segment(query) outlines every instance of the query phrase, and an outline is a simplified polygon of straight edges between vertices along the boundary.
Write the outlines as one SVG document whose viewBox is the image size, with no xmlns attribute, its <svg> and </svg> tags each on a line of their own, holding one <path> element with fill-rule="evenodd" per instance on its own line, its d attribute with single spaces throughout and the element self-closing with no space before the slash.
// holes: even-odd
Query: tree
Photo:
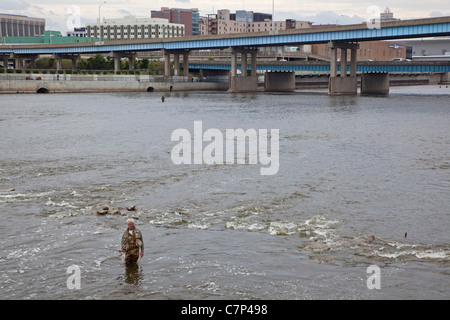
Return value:
<svg viewBox="0 0 450 320">
<path fill-rule="evenodd" d="M 145 58 L 141 61 L 141 64 L 140 69 L 148 69 L 149 67 L 149 60 Z"/>
<path fill-rule="evenodd" d="M 105 70 L 107 67 L 107 63 L 103 55 L 101 54 L 97 54 L 93 57 L 91 57 L 87 59 L 87 62 L 86 69 L 91 70 Z"/>
<path fill-rule="evenodd" d="M 43 57 L 45 58 L 40 58 L 36 60 L 36 68 L 39 69 L 51 69 L 55 68 L 55 59 L 47 57 Z"/>
</svg>

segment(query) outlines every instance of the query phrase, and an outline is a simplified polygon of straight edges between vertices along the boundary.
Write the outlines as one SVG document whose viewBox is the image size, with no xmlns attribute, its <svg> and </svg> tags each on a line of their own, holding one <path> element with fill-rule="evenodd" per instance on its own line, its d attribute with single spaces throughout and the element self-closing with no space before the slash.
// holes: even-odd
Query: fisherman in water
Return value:
<svg viewBox="0 0 450 320">
<path fill-rule="evenodd" d="M 142 234 L 140 230 L 134 226 L 134 220 L 130 218 L 127 221 L 127 229 L 123 233 L 121 242 L 121 246 L 118 251 L 121 252 L 125 252 L 125 263 L 127 266 L 132 265 L 137 263 L 139 256 L 142 258 L 144 254 L 144 244 Z"/>
</svg>

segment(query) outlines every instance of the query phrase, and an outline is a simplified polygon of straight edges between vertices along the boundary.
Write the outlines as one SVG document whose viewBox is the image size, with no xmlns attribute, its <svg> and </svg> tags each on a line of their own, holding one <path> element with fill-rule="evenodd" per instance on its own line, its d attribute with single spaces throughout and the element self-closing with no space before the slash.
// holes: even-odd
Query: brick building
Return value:
<svg viewBox="0 0 450 320">
<path fill-rule="evenodd" d="M 201 17 L 199 21 L 199 35 L 224 34 L 256 32 L 261 32 L 275 30 L 298 29 L 311 27 L 312 23 L 307 21 L 298 21 L 290 19 L 283 21 L 274 21 L 272 26 L 272 14 L 257 13 L 251 11 L 239 10 L 234 14 L 227 9 L 217 10 L 217 14 L 209 15 L 206 17 Z"/>
<path fill-rule="evenodd" d="M 151 18 L 159 18 L 168 19 L 169 23 L 183 24 L 185 27 L 185 36 L 199 35 L 199 13 L 198 9 L 185 9 L 175 8 L 161 7 L 161 10 L 157 11 L 158 10 L 151 10 Z"/>
</svg>

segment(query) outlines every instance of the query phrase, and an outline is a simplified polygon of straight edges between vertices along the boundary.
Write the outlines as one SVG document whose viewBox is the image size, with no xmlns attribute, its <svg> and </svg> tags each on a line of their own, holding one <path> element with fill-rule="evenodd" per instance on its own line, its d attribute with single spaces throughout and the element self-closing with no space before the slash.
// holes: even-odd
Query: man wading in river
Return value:
<svg viewBox="0 0 450 320">
<path fill-rule="evenodd" d="M 142 234 L 140 230 L 134 226 L 134 220 L 130 218 L 127 221 L 127 228 L 122 235 L 121 246 L 118 251 L 121 252 L 125 251 L 125 262 L 126 266 L 136 264 L 139 256 L 142 258 L 144 254 L 144 244 Z M 140 249 L 140 254 L 138 253 Z"/>
</svg>

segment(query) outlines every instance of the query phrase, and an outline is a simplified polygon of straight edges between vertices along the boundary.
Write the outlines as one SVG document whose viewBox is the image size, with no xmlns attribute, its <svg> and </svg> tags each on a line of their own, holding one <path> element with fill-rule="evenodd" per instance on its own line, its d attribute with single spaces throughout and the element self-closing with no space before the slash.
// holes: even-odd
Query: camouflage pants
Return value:
<svg viewBox="0 0 450 320">
<path fill-rule="evenodd" d="M 137 240 L 135 235 L 132 235 L 128 234 L 128 247 L 126 251 L 125 258 L 125 264 L 128 265 L 132 265 L 137 263 L 139 256 L 139 248 L 137 245 L 136 240 Z"/>
<path fill-rule="evenodd" d="M 128 249 L 125 254 L 125 264 L 128 265 L 132 265 L 137 263 L 139 256 L 139 247 L 135 246 L 135 247 Z"/>
</svg>

